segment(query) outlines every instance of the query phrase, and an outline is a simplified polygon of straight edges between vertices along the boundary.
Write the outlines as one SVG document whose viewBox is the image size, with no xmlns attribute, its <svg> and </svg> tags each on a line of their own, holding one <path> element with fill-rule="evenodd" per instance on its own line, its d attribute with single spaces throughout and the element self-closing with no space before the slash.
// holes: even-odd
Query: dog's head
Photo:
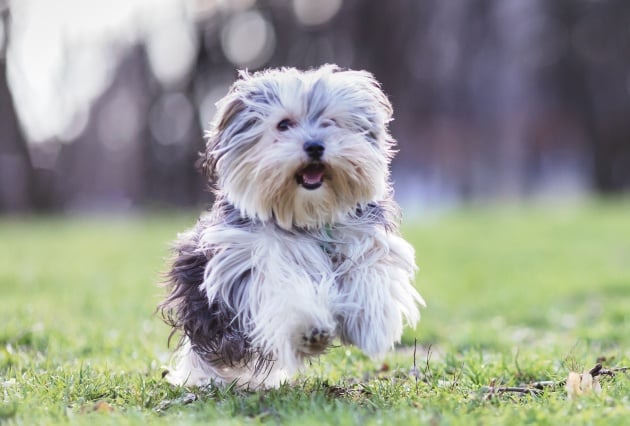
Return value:
<svg viewBox="0 0 630 426">
<path fill-rule="evenodd" d="M 391 105 L 371 74 L 364 71 L 342 70 L 335 66 L 327 65 L 318 69 L 304 72 L 293 69 L 269 70 L 252 74 L 242 72 L 225 97 L 217 105 L 218 111 L 208 132 L 207 150 L 204 154 L 204 170 L 213 183 L 242 214 L 263 221 L 274 220 L 286 230 L 294 227 L 315 228 L 334 223 L 366 203 L 387 197 L 389 189 L 389 162 L 391 158 L 393 141 L 387 127 L 392 115 Z"/>
</svg>

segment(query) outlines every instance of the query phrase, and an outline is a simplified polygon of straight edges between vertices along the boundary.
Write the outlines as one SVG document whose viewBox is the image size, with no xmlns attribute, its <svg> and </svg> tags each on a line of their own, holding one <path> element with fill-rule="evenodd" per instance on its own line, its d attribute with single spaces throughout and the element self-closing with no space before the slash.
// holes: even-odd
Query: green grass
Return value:
<svg viewBox="0 0 630 426">
<path fill-rule="evenodd" d="M 485 391 L 494 379 L 496 385 L 513 386 L 540 380 L 564 381 L 569 371 L 584 371 L 605 356 L 605 367 L 630 366 L 630 202 L 609 200 L 569 206 L 494 206 L 464 209 L 429 219 L 406 220 L 403 234 L 415 245 L 420 272 L 416 283 L 429 305 L 417 330 L 406 330 L 402 346 L 383 361 L 373 362 L 352 348 L 338 348 L 316 360 L 295 382 L 275 390 L 248 392 L 231 389 L 189 390 L 169 387 L 161 378 L 162 366 L 168 362 L 167 328 L 153 312 L 163 292 L 157 285 L 171 239 L 194 222 L 194 215 L 152 215 L 121 219 L 52 218 L 0 219 L 0 422 L 12 424 L 240 424 L 244 423 L 357 424 L 624 424 L 630 414 L 630 374 L 624 373 L 602 378 L 603 393 L 569 401 L 563 386 L 551 387 L 539 396 L 505 393 L 487 400 Z M 417 377 L 410 373 L 414 362 L 413 339 L 417 339 Z"/>
</svg>

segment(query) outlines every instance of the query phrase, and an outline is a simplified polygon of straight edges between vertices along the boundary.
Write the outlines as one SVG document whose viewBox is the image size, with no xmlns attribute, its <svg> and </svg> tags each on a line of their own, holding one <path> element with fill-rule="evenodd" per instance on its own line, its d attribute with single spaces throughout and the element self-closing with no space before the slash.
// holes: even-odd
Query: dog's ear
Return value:
<svg viewBox="0 0 630 426">
<path fill-rule="evenodd" d="M 359 87 L 368 97 L 370 104 L 364 112 L 365 116 L 369 122 L 371 127 L 365 135 L 374 142 L 383 141 L 389 144 L 393 141 L 389 133 L 388 126 L 392 120 L 393 112 L 393 108 L 391 103 L 382 89 L 381 85 L 370 72 L 364 71 L 346 71 L 353 75 L 353 79 Z"/>
<path fill-rule="evenodd" d="M 370 142 L 383 147 L 387 150 L 394 142 L 387 128 L 392 119 L 393 113 L 392 104 L 382 89 L 380 84 L 369 71 L 344 69 L 334 66 L 326 65 L 318 71 L 324 75 L 329 74 L 337 81 L 336 85 L 340 98 L 350 102 L 350 108 L 355 112 L 351 117 L 351 124 L 356 130 L 361 131 Z"/>
<path fill-rule="evenodd" d="M 354 84 L 370 97 L 371 101 L 378 107 L 383 115 L 383 117 L 387 122 L 391 120 L 393 113 L 393 108 L 388 98 L 383 90 L 380 82 L 375 78 L 373 74 L 365 70 L 359 70 L 345 69 L 334 66 L 326 65 L 322 68 L 335 74 L 340 74 L 348 76 Z"/>
<path fill-rule="evenodd" d="M 238 156 L 248 149 L 261 136 L 257 133 L 256 124 L 260 122 L 259 114 L 251 114 L 252 110 L 258 105 L 269 104 L 265 96 L 269 96 L 268 92 L 263 93 L 257 86 L 260 81 L 259 73 L 251 75 L 246 71 L 239 71 L 239 78 L 230 88 L 226 96 L 217 103 L 217 111 L 206 134 L 207 140 L 205 152 L 201 154 L 201 170 L 211 181 L 215 182 L 219 179 L 218 172 L 219 161 L 223 155 Z"/>
<path fill-rule="evenodd" d="M 246 106 L 233 85 L 228 94 L 222 100 L 217 103 L 217 113 L 206 134 L 207 139 L 205 152 L 200 153 L 200 168 L 204 176 L 208 177 L 212 181 L 216 181 L 217 177 L 216 170 L 216 166 L 221 154 L 223 146 L 226 142 L 225 135 L 226 131 L 235 120 L 238 115 L 246 109 Z"/>
</svg>

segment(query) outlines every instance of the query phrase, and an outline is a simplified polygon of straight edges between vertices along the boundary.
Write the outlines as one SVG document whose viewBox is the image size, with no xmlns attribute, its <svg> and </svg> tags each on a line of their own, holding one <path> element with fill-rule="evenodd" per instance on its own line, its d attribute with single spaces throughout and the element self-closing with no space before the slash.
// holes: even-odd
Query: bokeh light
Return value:
<svg viewBox="0 0 630 426">
<path fill-rule="evenodd" d="M 193 107 L 187 97 L 181 93 L 178 92 L 174 93 L 165 93 L 154 103 L 149 112 L 149 128 L 152 135 L 161 145 L 171 145 L 185 142 L 187 134 L 191 131 L 194 116 Z"/>
<path fill-rule="evenodd" d="M 98 117 L 97 130 L 99 139 L 108 150 L 115 151 L 124 151 L 125 147 L 138 138 L 142 123 L 138 104 L 131 93 L 122 90 L 114 93 L 112 99 L 104 105 L 104 107 Z"/>
<path fill-rule="evenodd" d="M 74 121 L 86 114 L 92 104 L 109 86 L 119 61 L 134 44 L 143 43 L 146 47 L 149 64 L 154 74 L 163 85 L 174 85 L 184 80 L 190 71 L 197 50 L 189 4 L 180 0 L 114 0 L 107 2 L 95 0 L 63 0 L 52 2 L 45 0 L 22 0 L 11 4 L 12 21 L 8 71 L 8 80 L 15 97 L 16 106 L 29 140 L 37 142 L 58 138 L 67 140 L 69 136 L 75 136 L 80 128 Z"/>
<path fill-rule="evenodd" d="M 342 4 L 342 0 L 321 0 L 317 1 L 309 0 L 293 0 L 292 4 L 294 13 L 298 21 L 305 26 L 316 26 L 324 24 L 331 20 L 337 13 L 341 7 Z"/>
<path fill-rule="evenodd" d="M 172 87 L 184 82 L 188 76 L 193 66 L 198 46 L 196 41 L 194 23 L 189 17 L 185 16 L 186 11 L 182 9 L 182 2 L 171 2 L 168 7 L 158 8 L 150 14 L 151 19 L 147 19 L 148 30 L 145 38 L 148 57 L 151 68 L 154 74 L 164 86 Z"/>
<path fill-rule="evenodd" d="M 221 36 L 221 41 L 223 49 L 228 60 L 238 67 L 255 69 L 260 67 L 267 63 L 273 53 L 275 45 L 275 36 L 273 28 L 266 18 L 258 11 L 254 10 L 250 10 L 242 13 L 238 13 L 231 17 L 223 29 Z"/>
</svg>

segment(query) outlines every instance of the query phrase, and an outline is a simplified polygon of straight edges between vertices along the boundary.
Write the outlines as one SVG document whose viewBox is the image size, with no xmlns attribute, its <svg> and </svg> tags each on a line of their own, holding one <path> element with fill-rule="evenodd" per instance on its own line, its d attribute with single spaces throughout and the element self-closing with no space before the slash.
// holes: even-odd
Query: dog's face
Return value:
<svg viewBox="0 0 630 426">
<path fill-rule="evenodd" d="M 393 143 L 387 129 L 392 113 L 391 105 L 370 73 L 362 71 L 343 71 L 333 66 L 325 66 L 317 70 L 302 72 L 292 69 L 270 70 L 251 75 L 243 72 L 224 99 L 218 103 L 218 111 L 208 133 L 208 144 L 203 168 L 227 199 L 247 216 L 264 221 L 274 218 L 278 225 L 286 229 L 294 227 L 316 228 L 334 223 L 349 213 L 355 212 L 358 206 L 385 197 L 389 190 L 388 169 Z"/>
</svg>

